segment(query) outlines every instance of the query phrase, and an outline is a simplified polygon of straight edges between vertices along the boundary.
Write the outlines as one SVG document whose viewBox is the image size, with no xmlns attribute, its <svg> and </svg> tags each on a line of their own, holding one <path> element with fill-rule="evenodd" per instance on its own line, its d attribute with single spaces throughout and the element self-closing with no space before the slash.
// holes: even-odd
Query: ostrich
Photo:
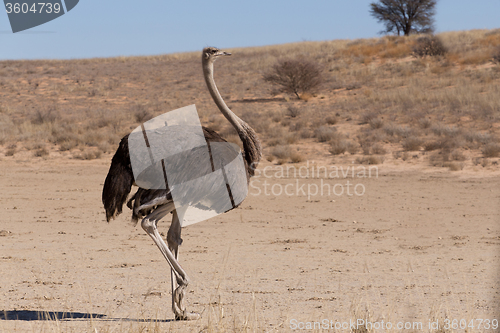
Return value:
<svg viewBox="0 0 500 333">
<path fill-rule="evenodd" d="M 137 191 L 126 204 L 132 211 L 132 221 L 142 219 L 141 226 L 159 248 L 171 268 L 172 308 L 176 320 L 190 320 L 198 318 L 198 314 L 186 311 L 183 301 L 185 290 L 189 282 L 188 276 L 178 262 L 179 246 L 182 242 L 181 235 L 181 226 L 187 207 L 173 201 L 171 192 L 167 184 L 165 189 L 146 189 L 139 187 Z M 209 91 L 215 103 L 220 111 L 236 130 L 243 144 L 243 159 L 245 175 L 238 175 L 244 177 L 247 185 L 261 157 L 261 144 L 254 130 L 230 110 L 222 98 L 216 86 L 213 76 L 213 64 L 218 57 L 232 55 L 213 47 L 206 47 L 202 53 L 202 65 L 204 77 Z M 128 134 L 122 139 L 114 156 L 103 187 L 102 200 L 106 213 L 106 218 L 108 222 L 122 212 L 122 208 L 131 190 L 132 185 L 136 185 L 130 159 Z M 157 223 L 170 212 L 173 216 L 166 238 L 168 245 L 166 245 L 157 229 Z M 202 127 L 204 138 L 208 145 L 226 142 L 218 133 L 206 127 Z M 195 161 L 189 159 L 187 172 L 204 173 L 196 169 L 207 168 L 199 163 L 191 163 Z M 184 203 L 190 206 L 200 205 L 204 198 L 198 197 Z M 202 189 L 199 193 L 206 193 Z"/>
</svg>

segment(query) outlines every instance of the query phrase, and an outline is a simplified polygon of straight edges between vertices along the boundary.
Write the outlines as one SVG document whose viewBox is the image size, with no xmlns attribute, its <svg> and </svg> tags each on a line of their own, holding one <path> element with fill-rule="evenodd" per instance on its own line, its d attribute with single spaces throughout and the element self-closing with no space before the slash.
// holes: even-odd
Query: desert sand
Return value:
<svg viewBox="0 0 500 333">
<path fill-rule="evenodd" d="M 420 322 L 427 333 L 429 320 L 475 320 L 476 331 L 494 331 L 476 327 L 481 319 L 499 319 L 500 225 L 500 177 L 495 173 L 435 171 L 415 168 L 406 170 L 388 165 L 379 166 L 368 178 L 353 174 L 305 175 L 307 162 L 294 165 L 297 169 L 302 166 L 302 175 L 275 173 L 282 167 L 265 162 L 258 168 L 263 172 L 251 182 L 248 197 L 240 207 L 225 214 L 184 228 L 179 260 L 192 280 L 186 297 L 187 309 L 201 313 L 201 319 L 190 322 L 174 322 L 171 308 L 169 267 L 152 241 L 140 227 L 131 223 L 129 209 L 107 224 L 100 198 L 111 155 L 98 160 L 44 159 L 5 157 L 0 162 L 0 179 L 2 216 L 0 220 L 0 254 L 1 272 L 0 295 L 0 332 L 171 332 L 227 331 L 284 332 L 316 322 L 342 323 L 360 319 L 388 323 Z M 313 191 L 315 185 L 322 186 L 325 193 L 307 196 L 308 187 Z M 159 230 L 167 234 L 169 219 L 159 223 Z M 352 165 L 338 166 L 344 172 Z M 325 192 L 335 187 L 336 194 Z"/>
</svg>

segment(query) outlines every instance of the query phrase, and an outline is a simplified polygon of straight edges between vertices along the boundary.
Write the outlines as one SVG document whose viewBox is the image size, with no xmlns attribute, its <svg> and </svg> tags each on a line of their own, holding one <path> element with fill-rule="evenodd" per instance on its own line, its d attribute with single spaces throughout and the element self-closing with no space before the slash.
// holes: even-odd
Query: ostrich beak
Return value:
<svg viewBox="0 0 500 333">
<path fill-rule="evenodd" d="M 231 54 L 232 53 L 221 51 L 220 50 L 217 54 L 217 56 L 230 56 Z"/>
</svg>

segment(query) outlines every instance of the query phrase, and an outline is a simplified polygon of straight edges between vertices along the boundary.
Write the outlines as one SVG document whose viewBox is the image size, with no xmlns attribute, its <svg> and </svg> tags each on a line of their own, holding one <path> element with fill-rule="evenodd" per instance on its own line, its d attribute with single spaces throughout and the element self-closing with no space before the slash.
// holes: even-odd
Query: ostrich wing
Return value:
<svg viewBox="0 0 500 333">
<path fill-rule="evenodd" d="M 205 134 L 201 128 L 196 126 L 180 126 L 176 125 L 162 127 L 147 131 L 133 131 L 129 138 L 129 150 L 136 184 L 145 190 L 139 194 L 139 202 L 134 203 L 135 211 L 144 210 L 173 201 L 176 207 L 186 207 L 185 221 L 184 226 L 209 218 L 232 209 L 240 204 L 247 195 L 247 175 L 243 158 L 238 146 L 225 142 L 214 142 L 206 141 Z"/>
</svg>

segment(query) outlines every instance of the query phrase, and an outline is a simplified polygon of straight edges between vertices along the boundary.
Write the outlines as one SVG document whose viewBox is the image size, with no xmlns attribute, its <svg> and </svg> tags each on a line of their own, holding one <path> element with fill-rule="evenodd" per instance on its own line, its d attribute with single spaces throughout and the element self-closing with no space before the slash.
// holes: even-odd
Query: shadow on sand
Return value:
<svg viewBox="0 0 500 333">
<path fill-rule="evenodd" d="M 173 319 L 145 319 L 123 318 L 110 318 L 103 314 L 90 313 L 72 312 L 46 311 L 32 310 L 4 310 L 0 312 L 0 320 L 9 320 L 32 321 L 47 320 L 51 321 L 60 320 L 96 319 L 98 319 L 105 321 L 120 321 L 143 322 L 170 322 L 175 320 Z"/>
</svg>

